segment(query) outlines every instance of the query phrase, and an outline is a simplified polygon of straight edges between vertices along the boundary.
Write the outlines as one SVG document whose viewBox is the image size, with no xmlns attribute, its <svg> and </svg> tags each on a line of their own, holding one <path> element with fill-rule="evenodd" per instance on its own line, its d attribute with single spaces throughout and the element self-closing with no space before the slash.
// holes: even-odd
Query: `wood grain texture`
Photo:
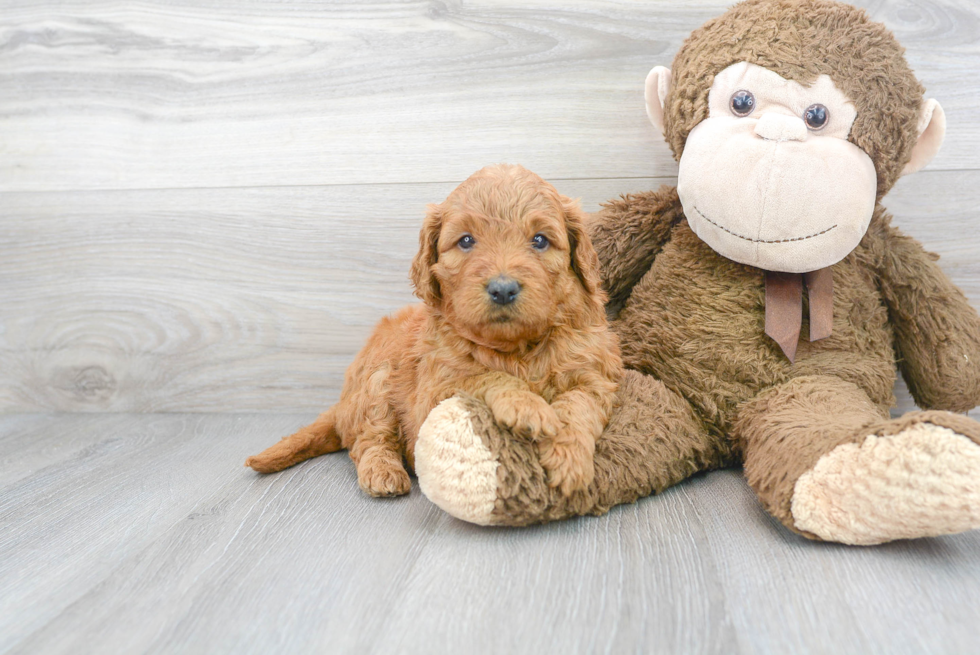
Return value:
<svg viewBox="0 0 980 655">
<path fill-rule="evenodd" d="M 14 457 L 0 462 L 0 479 L 18 480 L 0 488 L 0 653 L 196 652 L 205 653 L 511 653 L 968 653 L 976 648 L 976 608 L 980 602 L 980 532 L 866 548 L 813 543 L 788 533 L 762 511 L 737 470 L 697 476 L 657 497 L 614 509 L 609 515 L 522 529 L 485 529 L 450 519 L 417 492 L 398 500 L 372 500 L 358 490 L 354 468 L 344 453 L 319 458 L 277 475 L 261 476 L 240 467 L 242 459 L 313 415 L 194 415 L 0 417 L 4 450 Z M 52 453 L 46 462 L 19 454 L 52 430 L 67 434 L 79 428 L 100 433 L 102 438 L 73 453 Z"/>
<path fill-rule="evenodd" d="M 0 191 L 120 189 L 426 182 L 458 180 L 489 162 L 519 161 L 547 178 L 595 178 L 669 176 L 677 171 L 669 152 L 648 123 L 643 108 L 643 80 L 653 65 L 668 65 L 687 33 L 726 8 L 730 0 L 619 2 L 599 0 L 559 3 L 553 0 L 468 2 L 431 0 L 279 3 L 220 0 L 130 4 L 60 0 L 5 0 L 0 6 Z M 895 31 L 919 77 L 947 111 L 950 139 L 932 166 L 934 170 L 976 169 L 980 138 L 975 109 L 980 92 L 980 5 L 973 0 L 858 0 L 876 18 Z"/>
<path fill-rule="evenodd" d="M 379 318 L 413 300 L 407 274 L 426 203 L 442 200 L 455 182 L 419 185 L 368 185 L 325 187 L 1 194 L 0 207 L 0 291 L 0 411 L 315 411 L 336 400 L 345 369 Z M 976 209 L 980 204 L 980 172 L 923 172 L 902 180 L 886 200 L 898 224 L 942 256 L 941 265 L 980 307 L 980 231 L 976 227 Z M 655 188 L 671 178 L 631 180 L 554 180 L 560 191 L 581 199 L 589 211 L 621 193 Z"/>
</svg>

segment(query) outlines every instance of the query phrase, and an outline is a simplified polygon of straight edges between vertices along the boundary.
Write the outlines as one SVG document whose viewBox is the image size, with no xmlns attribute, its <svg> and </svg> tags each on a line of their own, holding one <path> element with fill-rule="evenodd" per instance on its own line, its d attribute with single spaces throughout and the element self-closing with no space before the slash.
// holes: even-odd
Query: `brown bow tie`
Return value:
<svg viewBox="0 0 980 655">
<path fill-rule="evenodd" d="M 802 323 L 802 288 L 805 279 L 809 301 L 810 342 L 830 336 L 832 330 L 833 314 L 833 278 L 830 266 L 821 269 L 803 274 L 766 271 L 766 287 L 765 308 L 766 312 L 765 331 L 780 347 L 791 363 L 794 361 Z"/>
</svg>

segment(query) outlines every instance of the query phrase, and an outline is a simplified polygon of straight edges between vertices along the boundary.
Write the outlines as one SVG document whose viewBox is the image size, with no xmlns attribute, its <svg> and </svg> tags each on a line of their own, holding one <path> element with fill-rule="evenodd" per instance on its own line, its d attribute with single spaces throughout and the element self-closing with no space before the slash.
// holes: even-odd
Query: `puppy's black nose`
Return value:
<svg viewBox="0 0 980 655">
<path fill-rule="evenodd" d="M 487 286 L 487 292 L 493 302 L 499 305 L 507 305 L 513 302 L 517 297 L 521 289 L 519 282 L 511 278 L 503 276 L 497 276 L 491 280 Z"/>
</svg>

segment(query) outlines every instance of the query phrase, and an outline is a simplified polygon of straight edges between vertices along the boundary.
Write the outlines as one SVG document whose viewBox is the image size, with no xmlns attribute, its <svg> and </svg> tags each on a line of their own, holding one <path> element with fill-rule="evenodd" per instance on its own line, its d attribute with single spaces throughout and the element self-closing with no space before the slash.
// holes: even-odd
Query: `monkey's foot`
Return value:
<svg viewBox="0 0 980 655">
<path fill-rule="evenodd" d="M 456 518 L 481 525 L 492 525 L 492 514 L 497 497 L 497 461 L 474 427 L 471 412 L 464 401 L 454 397 L 440 403 L 429 415 L 421 427 L 415 447 L 415 469 L 422 492 L 436 505 Z"/>
<path fill-rule="evenodd" d="M 940 412 L 927 412 L 914 417 L 903 417 L 887 423 L 857 443 L 842 444 L 821 458 L 814 467 L 799 478 L 794 489 L 792 510 L 795 526 L 824 540 L 857 545 L 870 545 L 896 540 L 952 534 L 980 527 L 980 425 L 966 417 Z"/>
</svg>

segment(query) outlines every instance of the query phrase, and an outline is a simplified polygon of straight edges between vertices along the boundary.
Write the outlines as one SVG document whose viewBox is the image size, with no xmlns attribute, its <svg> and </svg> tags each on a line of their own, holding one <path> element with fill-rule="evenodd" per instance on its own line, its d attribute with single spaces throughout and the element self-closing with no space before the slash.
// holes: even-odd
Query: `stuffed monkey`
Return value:
<svg viewBox="0 0 980 655">
<path fill-rule="evenodd" d="M 424 494 L 455 517 L 480 524 L 521 525 L 607 511 L 611 507 L 659 491 L 697 472 L 739 463 L 765 509 L 791 530 L 813 539 L 859 544 L 953 533 L 980 527 L 980 424 L 961 414 L 980 403 L 980 318 L 920 244 L 895 228 L 880 201 L 900 176 L 922 168 L 938 150 L 946 128 L 942 108 L 924 95 L 892 34 L 859 9 L 826 0 L 746 0 L 694 32 L 678 52 L 671 69 L 656 67 L 646 81 L 647 112 L 679 161 L 678 185 L 610 201 L 595 218 L 591 230 L 628 372 L 619 390 L 619 406 L 596 446 L 594 483 L 586 490 L 566 496 L 550 486 L 533 444 L 498 428 L 484 405 L 463 395 L 446 400 L 429 415 L 416 445 L 416 471 Z M 889 420 L 897 364 L 921 410 Z"/>
</svg>

